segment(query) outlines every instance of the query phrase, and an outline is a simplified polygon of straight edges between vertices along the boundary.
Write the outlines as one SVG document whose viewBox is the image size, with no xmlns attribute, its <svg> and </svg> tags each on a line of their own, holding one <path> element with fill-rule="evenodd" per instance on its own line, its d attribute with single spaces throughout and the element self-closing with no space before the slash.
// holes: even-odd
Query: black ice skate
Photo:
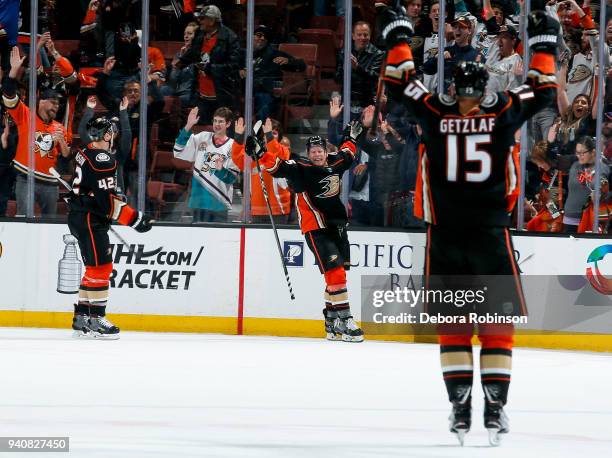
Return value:
<svg viewBox="0 0 612 458">
<path fill-rule="evenodd" d="M 501 442 L 502 437 L 501 435 L 509 432 L 509 420 L 503 409 L 503 402 L 497 398 L 495 389 L 491 387 L 484 387 L 485 397 L 484 420 L 484 425 L 488 432 L 489 436 L 489 442 L 491 446 L 499 446 Z"/>
<path fill-rule="evenodd" d="M 89 328 L 89 315 L 81 313 L 75 313 L 73 317 L 72 327 L 74 331 L 72 336 L 75 338 L 90 338 L 92 334 Z"/>
<path fill-rule="evenodd" d="M 92 338 L 97 339 L 111 340 L 115 340 L 119 339 L 120 335 L 120 329 L 111 322 L 104 316 L 96 316 L 92 315 L 89 319 L 89 328 L 92 334 Z"/>
<path fill-rule="evenodd" d="M 323 314 L 325 318 L 325 328 L 326 336 L 327 340 L 334 341 L 338 341 L 342 340 L 341 334 L 335 331 L 334 325 L 335 319 L 336 321 L 338 315 L 336 311 L 334 310 L 323 309 Z"/>
<path fill-rule="evenodd" d="M 468 433 L 471 427 L 471 386 L 464 385 L 456 386 L 452 403 L 453 405 L 451 413 L 449 417 L 449 430 L 456 435 L 461 446 L 463 446 L 466 434 Z"/>
<path fill-rule="evenodd" d="M 364 332 L 358 327 L 351 314 L 350 309 L 345 309 L 337 311 L 338 317 L 335 319 L 333 328 L 334 332 L 341 335 L 341 340 L 347 342 L 362 342 L 364 339 Z"/>
</svg>

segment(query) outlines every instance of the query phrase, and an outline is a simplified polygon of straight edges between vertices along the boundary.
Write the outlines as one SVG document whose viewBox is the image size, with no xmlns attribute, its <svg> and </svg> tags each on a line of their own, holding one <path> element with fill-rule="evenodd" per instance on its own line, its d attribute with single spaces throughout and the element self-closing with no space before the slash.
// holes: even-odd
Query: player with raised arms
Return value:
<svg viewBox="0 0 612 458">
<path fill-rule="evenodd" d="M 327 340 L 354 342 L 361 342 L 364 338 L 363 332 L 354 321 L 350 308 L 348 296 L 346 272 L 350 267 L 350 247 L 347 234 L 348 219 L 345 207 L 340 198 L 341 192 L 342 174 L 350 168 L 356 153 L 356 141 L 363 131 L 362 123 L 355 121 L 345 128 L 344 140 L 337 153 L 328 153 L 326 140 L 319 136 L 309 137 L 306 146 L 307 157 L 293 160 L 283 160 L 265 149 L 265 140 L 250 135 L 245 144 L 246 153 L 258 161 L 274 177 L 287 178 L 295 193 L 295 203 L 301 230 L 321 272 L 324 276 L 326 285 L 324 296 L 325 307 L 323 311 Z"/>
<path fill-rule="evenodd" d="M 515 133 L 525 121 L 554 101 L 556 96 L 555 55 L 559 23 L 545 13 L 541 5 L 528 16 L 529 45 L 532 53 L 527 79 L 524 84 L 512 91 L 484 94 L 488 75 L 483 65 L 476 62 L 460 62 L 453 73 L 456 96 L 430 93 L 416 77 L 409 39 L 413 28 L 401 8 L 387 8 L 383 14 L 383 35 L 387 48 L 387 59 L 383 76 L 390 97 L 404 104 L 410 117 L 422 127 L 424 148 L 420 154 L 414 213 L 428 223 L 425 270 L 426 288 L 433 277 L 481 276 L 488 275 L 509 279 L 509 285 L 495 303 L 497 307 L 510 308 L 513 314 L 526 315 L 525 305 L 509 230 L 510 214 L 516 203 L 520 183 L 519 176 L 518 147 L 515 143 Z M 485 398 L 484 422 L 491 445 L 498 445 L 502 434 L 509 432 L 509 424 L 503 408 L 507 401 L 510 380 L 514 328 L 510 325 L 478 325 L 478 336 L 481 343 L 480 362 L 481 380 Z M 450 431 L 457 434 L 461 445 L 471 426 L 471 401 L 473 374 L 472 339 L 474 324 L 438 328 L 443 376 L 452 407 Z"/>
</svg>

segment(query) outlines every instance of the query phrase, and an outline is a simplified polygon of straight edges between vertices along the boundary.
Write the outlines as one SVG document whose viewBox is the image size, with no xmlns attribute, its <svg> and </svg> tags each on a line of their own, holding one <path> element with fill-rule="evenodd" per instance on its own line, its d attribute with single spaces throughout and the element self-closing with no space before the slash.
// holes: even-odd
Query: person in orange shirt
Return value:
<svg viewBox="0 0 612 458">
<path fill-rule="evenodd" d="M 50 166 L 55 168 L 58 156 L 69 157 L 71 136 L 66 130 L 63 125 L 55 120 L 58 111 L 60 95 L 52 89 L 46 89 L 38 96 L 38 107 L 36 115 L 36 130 L 34 138 L 34 174 L 36 182 L 35 191 L 35 202 L 39 204 L 42 215 L 54 215 L 57 211 L 57 201 L 59 197 L 59 188 L 56 180 L 49 172 Z M 10 60 L 11 69 L 4 83 L 2 98 L 9 114 L 13 119 L 17 127 L 19 136 L 16 154 L 13 164 L 17 172 L 16 187 L 17 215 L 25 215 L 27 200 L 27 175 L 31 169 L 29 161 L 28 141 L 29 137 L 30 113 L 28 106 L 21 101 L 17 94 L 17 76 L 26 57 L 20 57 L 18 48 L 14 47 L 11 51 Z"/>
<path fill-rule="evenodd" d="M 262 168 L 262 174 L 270 202 L 274 222 L 278 224 L 287 224 L 290 212 L 291 193 L 285 178 L 275 178 Z M 251 162 L 251 213 L 253 223 L 269 223 L 269 217 L 255 162 Z M 279 122 L 266 118 L 263 128 L 267 144 L 267 150 L 282 160 L 288 160 L 290 156 L 290 149 L 280 143 Z M 242 117 L 235 122 L 235 136 L 232 151 L 232 160 L 240 170 L 244 170 L 245 152 L 244 141 L 245 125 Z"/>
</svg>

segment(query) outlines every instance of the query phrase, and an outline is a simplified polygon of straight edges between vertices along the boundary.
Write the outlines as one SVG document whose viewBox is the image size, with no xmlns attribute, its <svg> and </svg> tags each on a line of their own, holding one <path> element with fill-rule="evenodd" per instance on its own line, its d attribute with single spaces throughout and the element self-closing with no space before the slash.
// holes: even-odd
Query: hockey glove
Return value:
<svg viewBox="0 0 612 458">
<path fill-rule="evenodd" d="M 247 137 L 245 144 L 245 150 L 246 154 L 254 160 L 258 160 L 265 154 L 266 150 L 265 144 L 259 140 L 253 135 Z"/>
<path fill-rule="evenodd" d="M 544 11 L 539 10 L 530 12 L 528 18 L 528 43 L 532 52 L 544 52 L 550 54 L 556 54 L 557 46 L 557 37 L 559 32 L 560 26 L 558 21 L 549 16 Z"/>
<path fill-rule="evenodd" d="M 413 33 L 413 27 L 406 16 L 404 8 L 401 7 L 397 10 L 391 7 L 387 7 L 381 14 L 381 18 L 382 36 L 385 42 L 387 49 L 391 49 L 396 45 L 400 43 L 408 43 L 408 39 Z"/>
<path fill-rule="evenodd" d="M 140 233 L 148 232 L 152 227 L 152 219 L 144 213 L 139 211 L 135 216 L 134 221 L 129 225 L 133 228 Z"/>
<path fill-rule="evenodd" d="M 343 132 L 343 142 L 350 141 L 356 144 L 359 138 L 364 130 L 363 124 L 358 120 L 354 120 L 347 124 Z"/>
</svg>

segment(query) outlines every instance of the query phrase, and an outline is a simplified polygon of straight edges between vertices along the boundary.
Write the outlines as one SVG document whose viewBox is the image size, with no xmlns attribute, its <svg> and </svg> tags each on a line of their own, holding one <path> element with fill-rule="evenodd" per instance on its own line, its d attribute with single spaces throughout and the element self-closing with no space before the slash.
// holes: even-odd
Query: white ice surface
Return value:
<svg viewBox="0 0 612 458">
<path fill-rule="evenodd" d="M 312 339 L 123 332 L 120 341 L 73 341 L 68 330 L 0 329 L 0 436 L 70 436 L 70 454 L 0 454 L 4 456 L 83 457 L 403 457 L 497 457 L 501 458 L 556 457 L 612 457 L 612 354 L 516 349 L 508 412 L 512 429 L 500 448 L 490 449 L 482 422 L 481 388 L 475 383 L 474 422 L 463 449 L 447 430 L 448 404 L 440 372 L 437 346 L 379 342 L 352 344 Z"/>
</svg>

